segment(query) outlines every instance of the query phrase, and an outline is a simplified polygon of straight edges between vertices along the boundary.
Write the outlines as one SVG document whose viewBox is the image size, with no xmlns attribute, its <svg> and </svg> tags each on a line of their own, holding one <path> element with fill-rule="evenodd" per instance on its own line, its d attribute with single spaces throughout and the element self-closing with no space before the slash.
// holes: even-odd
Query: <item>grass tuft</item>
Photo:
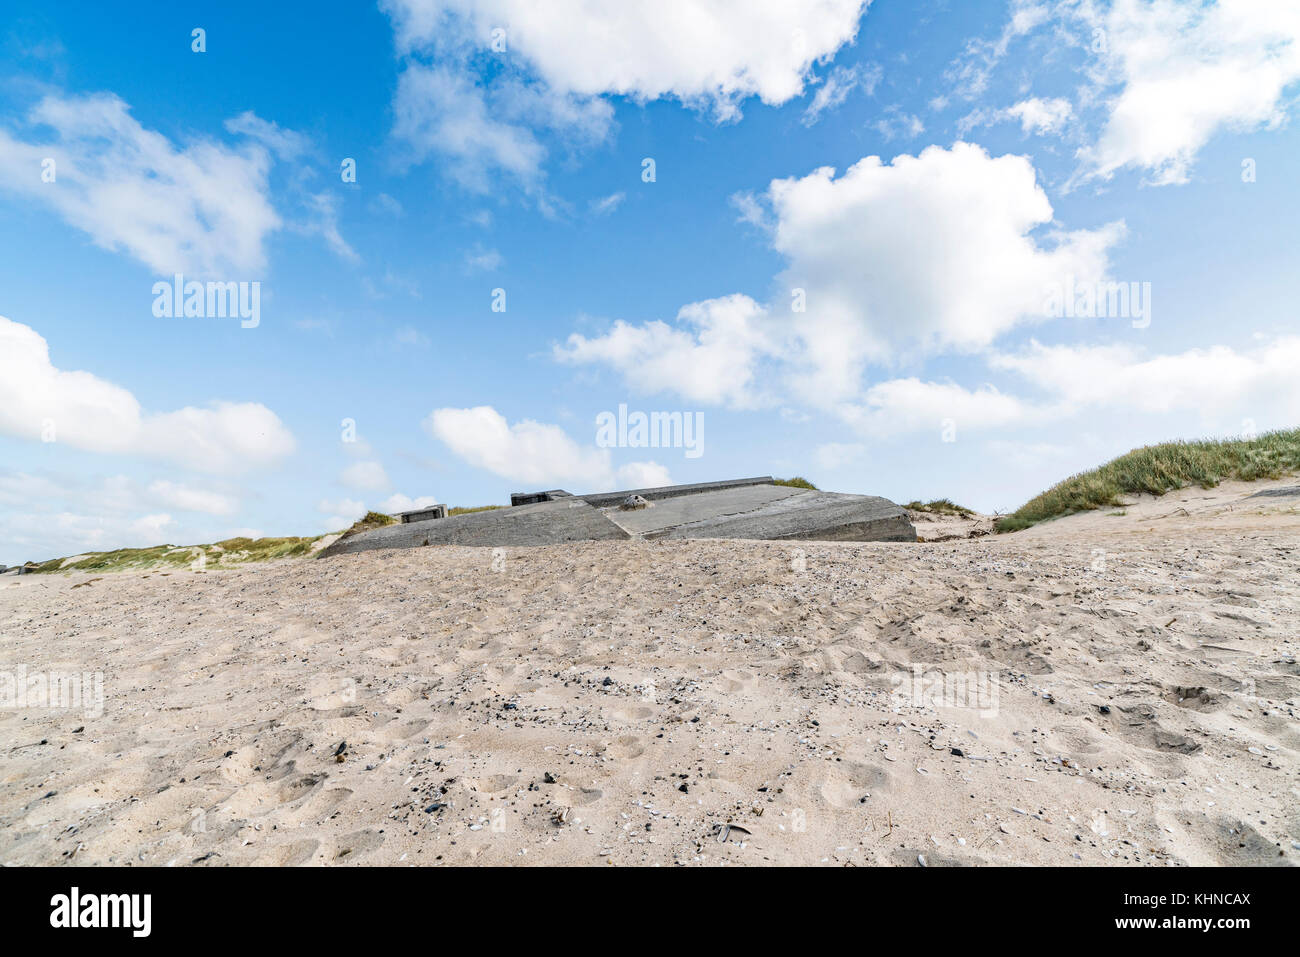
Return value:
<svg viewBox="0 0 1300 957">
<path fill-rule="evenodd" d="M 1123 497 L 1143 493 L 1162 495 L 1173 490 L 1194 485 L 1209 489 L 1226 480 L 1250 481 L 1275 478 L 1300 469 L 1300 429 L 1269 432 L 1252 439 L 1181 441 L 1142 447 L 1117 458 L 1099 468 L 1070 477 L 1026 503 L 1013 513 L 997 520 L 997 532 L 1014 532 L 1047 520 L 1084 511 L 1124 505 Z"/>
<path fill-rule="evenodd" d="M 365 515 L 342 533 L 344 537 L 353 535 L 373 529 L 395 524 L 398 520 L 394 517 L 386 514 L 373 511 L 368 511 Z"/>
<path fill-rule="evenodd" d="M 810 490 L 818 490 L 818 487 L 803 477 L 797 476 L 792 478 L 782 479 L 774 479 L 773 485 L 798 488 Z"/>
<path fill-rule="evenodd" d="M 489 506 L 469 507 L 456 507 L 448 509 L 447 514 L 448 517 L 459 515 L 499 509 L 507 506 L 495 505 L 487 505 Z"/>
<path fill-rule="evenodd" d="M 910 502 L 904 506 L 908 510 L 941 514 L 949 514 L 964 517 L 972 517 L 977 513 L 967 508 L 956 504 L 946 498 L 923 503 L 918 500 Z"/>
</svg>

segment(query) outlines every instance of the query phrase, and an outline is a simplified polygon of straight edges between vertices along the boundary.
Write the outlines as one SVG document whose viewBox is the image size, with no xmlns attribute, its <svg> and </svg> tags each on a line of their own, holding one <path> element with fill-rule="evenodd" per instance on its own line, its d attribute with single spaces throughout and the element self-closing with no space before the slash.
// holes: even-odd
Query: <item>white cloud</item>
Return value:
<svg viewBox="0 0 1300 957">
<path fill-rule="evenodd" d="M 548 153 L 538 134 L 557 132 L 566 146 L 579 148 L 604 141 L 614 121 L 608 95 L 626 96 L 641 102 L 673 97 L 690 106 L 711 109 L 719 122 L 739 119 L 741 101 L 753 95 L 774 106 L 801 95 L 811 67 L 854 40 L 867 0 L 683 0 L 666 4 L 652 0 L 556 0 L 542 5 L 528 0 L 383 0 L 381 5 L 391 17 L 403 65 L 394 102 L 394 136 L 408 148 L 411 163 L 442 157 L 451 176 L 470 189 L 486 193 L 495 175 L 505 174 L 550 206 L 541 189 L 541 167 Z M 475 56 L 499 57 L 505 68 L 484 72 L 470 65 Z"/>
<path fill-rule="evenodd" d="M 226 121 L 225 126 L 228 131 L 251 138 L 265 146 L 282 159 L 291 161 L 299 158 L 310 150 L 310 141 L 303 135 L 295 131 L 281 127 L 276 123 L 262 119 L 251 111 L 247 111 Z"/>
<path fill-rule="evenodd" d="M 847 403 L 836 410 L 858 433 L 873 436 L 931 432 L 940 437 L 946 420 L 951 420 L 958 434 L 1063 423 L 1084 415 L 1094 425 L 1102 413 L 1118 414 L 1124 422 L 1139 416 L 1173 416 L 1208 433 L 1236 433 L 1245 420 L 1255 421 L 1259 429 L 1285 427 L 1300 418 L 1300 382 L 1293 373 L 1300 360 L 1300 336 L 1269 340 L 1252 350 L 1237 350 L 1223 345 L 1152 357 L 1128 345 L 1044 345 L 1034 342 L 1017 353 L 989 355 L 991 369 L 1014 374 L 1036 390 L 1034 394 L 1016 395 L 985 385 L 972 389 L 950 382 L 927 382 L 914 378 L 888 380 L 868 388 L 861 402 Z M 1207 383 L 1213 383 L 1213 401 L 1207 401 Z"/>
<path fill-rule="evenodd" d="M 861 64 L 854 66 L 835 66 L 823 79 L 802 118 L 803 125 L 813 126 L 826 110 L 832 110 L 841 105 L 854 90 L 862 88 L 866 96 L 872 95 L 884 73 L 878 64 Z"/>
<path fill-rule="evenodd" d="M 637 489 L 661 487 L 673 484 L 668 468 L 651 461 L 627 463 L 616 471 L 616 487 L 620 489 Z"/>
<path fill-rule="evenodd" d="M 302 232 L 321 236 L 332 251 L 344 259 L 353 262 L 360 262 L 360 257 L 342 235 L 339 226 L 338 199 L 336 195 L 327 191 L 313 194 L 306 194 L 303 198 L 305 213 L 304 223 L 298 228 Z"/>
<path fill-rule="evenodd" d="M 778 298 L 767 308 L 740 294 L 686 306 L 674 326 L 658 320 L 637 326 L 617 321 L 607 334 L 591 339 L 575 333 L 554 354 L 562 362 L 607 364 L 621 373 L 632 388 L 647 392 L 675 392 L 693 401 L 751 407 L 772 401 L 772 385 L 758 374 L 767 366 L 786 374 L 786 386 L 806 402 L 824 407 L 857 397 L 867 362 L 945 351 L 979 351 L 1020 324 L 1048 318 L 1048 293 L 1073 278 L 1079 287 L 1105 279 L 1110 248 L 1125 234 L 1122 222 L 1070 233 L 1057 229 L 1040 239 L 1036 233 L 1053 220 L 1052 207 L 1028 158 L 1011 155 L 993 158 L 978 146 L 958 142 L 950 150 L 932 145 L 918 156 L 900 155 L 887 165 L 876 155 L 861 160 L 840 176 L 828 166 L 803 177 L 773 181 L 762 203 L 750 196 L 740 203 L 750 221 L 764 226 L 788 265 L 778 277 Z M 797 299 L 806 311 L 791 311 Z"/>
<path fill-rule="evenodd" d="M 1071 118 L 1073 111 L 1072 106 L 1068 100 L 1061 98 L 1044 99 L 1033 97 L 1017 103 L 1007 109 L 1006 114 L 1020 121 L 1023 131 L 1040 135 L 1060 132 Z"/>
<path fill-rule="evenodd" d="M 1024 133 L 1042 135 L 1061 133 L 1073 116 L 1073 108 L 1070 102 L 1063 98 L 1044 99 L 1032 97 L 1001 110 L 977 110 L 958 121 L 958 128 L 963 134 L 978 126 L 985 126 L 1000 122 L 1013 120 L 1019 122 Z"/>
<path fill-rule="evenodd" d="M 379 510 L 387 514 L 397 514 L 402 512 L 428 508 L 439 503 L 435 496 L 421 496 L 413 498 L 401 493 L 395 493 L 379 505 Z"/>
<path fill-rule="evenodd" d="M 130 115 L 128 106 L 115 96 L 104 94 L 81 97 L 46 96 L 26 117 L 33 129 L 24 140 L 0 129 L 0 186 L 48 204 L 70 224 L 88 234 L 97 245 L 110 250 L 124 250 L 160 275 L 180 271 L 193 276 L 232 277 L 258 274 L 265 268 L 264 239 L 282 224 L 268 197 L 269 154 L 262 146 L 251 144 L 236 149 L 202 138 L 181 149 L 157 132 L 145 128 Z M 56 182 L 41 182 L 42 160 L 55 159 Z M 38 130 L 53 129 L 53 139 L 42 138 Z"/>
<path fill-rule="evenodd" d="M 931 431 L 938 439 L 950 422 L 958 432 L 995 429 L 1025 424 L 1047 415 L 1046 410 L 988 386 L 972 390 L 950 382 L 924 382 L 914 377 L 881 382 L 868 389 L 860 402 L 844 405 L 839 411 L 845 420 L 863 435 L 880 436 Z"/>
<path fill-rule="evenodd" d="M 919 117 L 904 112 L 894 105 L 886 109 L 881 119 L 874 124 L 875 128 L 886 140 L 891 142 L 896 139 L 911 140 L 923 133 L 925 128 L 923 123 Z"/>
<path fill-rule="evenodd" d="M 802 391 L 809 396 L 844 397 L 856 392 L 866 358 L 885 359 L 901 351 L 977 350 L 1022 322 L 1045 318 L 1047 289 L 1073 275 L 1080 284 L 1104 277 L 1108 250 L 1124 233 L 1120 223 L 1089 231 L 1055 232 L 1044 245 L 1032 233 L 1052 221 L 1052 208 L 1027 158 L 1011 155 L 994 158 L 977 146 L 959 142 L 949 150 L 932 145 L 918 156 L 900 155 L 888 166 L 875 156 L 861 160 L 838 178 L 829 166 L 802 178 L 773 181 L 767 197 L 774 214 L 773 245 L 790 263 L 780 277 L 782 287 L 806 289 L 807 313 L 796 317 L 795 328 L 803 343 L 802 360 L 809 368 Z"/>
<path fill-rule="evenodd" d="M 1149 357 L 1131 346 L 1045 346 L 1035 342 L 1019 354 L 993 356 L 991 366 L 1018 374 L 1070 410 L 1100 407 L 1143 413 L 1193 412 L 1209 423 L 1227 415 L 1231 421 L 1242 415 L 1291 423 L 1300 417 L 1300 382 L 1294 372 L 1300 365 L 1300 336 L 1274 339 L 1249 352 L 1221 346 Z M 1207 387 L 1212 387 L 1212 401 L 1207 401 Z"/>
<path fill-rule="evenodd" d="M 692 105 L 709 105 L 720 118 L 737 118 L 740 101 L 752 95 L 773 106 L 801 95 L 810 66 L 854 40 L 868 0 L 680 0 L 668 4 L 657 0 L 556 0 L 542 5 L 530 0 L 384 0 L 383 5 L 394 21 L 400 51 L 447 51 L 450 46 L 489 48 L 494 30 L 500 28 L 508 55 L 526 60 L 539 79 L 558 94 L 592 97 L 615 93 L 643 101 L 672 97 Z"/>
<path fill-rule="evenodd" d="M 511 426 L 501 414 L 491 407 L 481 406 L 467 409 L 442 408 L 433 411 L 425 421 L 425 428 L 464 460 L 475 466 L 513 480 L 539 484 L 556 481 L 575 480 L 587 486 L 608 482 L 611 472 L 607 450 L 580 447 L 558 426 L 523 420 Z"/>
<path fill-rule="evenodd" d="M 603 100 L 562 95 L 508 77 L 482 86 L 469 69 L 440 62 L 431 65 L 410 61 L 400 73 L 393 108 L 395 116 L 394 137 L 406 147 L 405 162 L 418 163 L 435 157 L 444 160 L 446 173 L 470 191 L 486 193 L 498 174 L 511 178 L 546 204 L 542 189 L 541 165 L 549 152 L 537 135 L 544 130 L 560 134 L 567 145 L 576 149 L 602 141 L 608 135 L 614 109 Z"/>
<path fill-rule="evenodd" d="M 382 464 L 376 461 L 358 461 L 346 467 L 341 474 L 339 480 L 341 484 L 348 488 L 360 491 L 386 491 L 390 486 L 389 478 Z"/>
<path fill-rule="evenodd" d="M 485 248 L 480 244 L 476 243 L 473 248 L 466 253 L 465 261 L 468 269 L 472 272 L 485 271 L 489 272 L 498 270 L 504 264 L 504 258 L 498 250 Z"/>
<path fill-rule="evenodd" d="M 594 200 L 590 203 L 590 208 L 593 214 L 598 216 L 602 215 L 606 215 L 616 210 L 626 198 L 625 192 L 620 191 L 604 197 Z"/>
<path fill-rule="evenodd" d="M 259 403 L 214 402 L 207 408 L 186 407 L 172 412 L 145 414 L 131 392 L 85 371 L 63 371 L 51 364 L 47 342 L 29 327 L 0 316 L 0 433 L 40 441 L 51 427 L 56 441 L 94 452 L 141 455 L 171 461 L 200 472 L 238 472 L 273 463 L 293 451 L 294 439 L 275 414 Z"/>
<path fill-rule="evenodd" d="M 1018 38 L 1030 33 L 1049 20 L 1052 12 L 1050 5 L 1042 0 L 1012 0 L 1010 18 L 998 38 L 992 41 L 977 39 L 968 41 L 961 55 L 948 71 L 947 76 L 956 86 L 957 93 L 969 100 L 981 95 L 987 87 L 991 74 L 1006 55 L 1012 42 Z"/>
<path fill-rule="evenodd" d="M 648 487 L 671 484 L 668 469 L 652 461 L 628 463 L 616 469 L 612 467 L 610 449 L 585 447 L 572 440 L 559 426 L 524 419 L 512 425 L 492 407 L 481 406 L 467 409 L 446 408 L 433 410 L 424 422 L 425 429 L 468 463 L 510 480 L 534 486 L 562 486 L 567 484 L 580 491 Z"/>
<path fill-rule="evenodd" d="M 558 361 L 577 364 L 604 363 L 619 371 L 633 388 L 646 393 L 674 392 L 692 401 L 747 407 L 760 403 L 752 387 L 757 361 L 776 349 L 764 319 L 765 309 L 747 296 L 737 295 L 687 305 L 678 312 L 679 328 L 657 320 L 637 327 L 618 320 L 606 335 L 589 339 L 576 333 L 553 352 Z"/>
<path fill-rule="evenodd" d="M 1154 184 L 1186 183 L 1195 154 L 1216 134 L 1225 130 L 1250 130 L 1281 125 L 1286 119 L 1285 92 L 1300 80 L 1300 4 L 1275 0 L 1115 0 L 1108 10 L 1098 11 L 1089 5 L 1080 8 L 1091 29 L 1100 29 L 1105 42 L 1100 80 L 1103 85 L 1119 84 L 1119 91 L 1108 105 L 1109 116 L 1097 144 L 1081 154 L 1090 175 L 1107 178 L 1122 167 L 1150 170 Z"/>
</svg>

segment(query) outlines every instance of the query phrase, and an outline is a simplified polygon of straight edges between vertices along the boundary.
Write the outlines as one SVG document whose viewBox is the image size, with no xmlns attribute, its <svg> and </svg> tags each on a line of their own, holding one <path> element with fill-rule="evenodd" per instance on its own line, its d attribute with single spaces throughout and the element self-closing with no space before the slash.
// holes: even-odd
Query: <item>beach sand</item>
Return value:
<svg viewBox="0 0 1300 957">
<path fill-rule="evenodd" d="M 227 570 L 34 575 L 0 579 L 0 673 L 103 672 L 103 715 L 89 708 L 0 708 L 0 861 L 7 864 L 218 865 L 348 864 L 1063 865 L 1292 864 L 1299 856 L 1300 496 L 1250 496 L 1293 480 L 1184 491 L 1052 522 L 1017 534 L 910 544 L 702 541 L 595 543 L 504 550 L 438 547 L 279 562 Z"/>
</svg>

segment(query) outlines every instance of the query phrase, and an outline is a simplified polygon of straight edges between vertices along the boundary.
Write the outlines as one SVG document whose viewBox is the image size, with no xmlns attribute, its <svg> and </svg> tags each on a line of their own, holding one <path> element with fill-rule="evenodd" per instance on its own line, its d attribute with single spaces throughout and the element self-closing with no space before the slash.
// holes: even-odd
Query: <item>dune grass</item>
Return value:
<svg viewBox="0 0 1300 957">
<path fill-rule="evenodd" d="M 792 487 L 810 490 L 818 490 L 817 486 L 801 476 L 784 479 L 774 479 L 773 484 L 780 486 Z"/>
<path fill-rule="evenodd" d="M 1096 469 L 1074 475 L 1041 494 L 997 522 L 997 532 L 1017 531 L 1050 519 L 1088 510 L 1124 505 L 1123 497 L 1143 493 L 1161 495 L 1176 489 L 1195 485 L 1210 489 L 1225 480 L 1275 479 L 1300 468 L 1300 429 L 1269 432 L 1254 438 L 1171 442 L 1135 449 Z"/>
<path fill-rule="evenodd" d="M 947 514 L 962 517 L 973 517 L 976 513 L 965 507 L 959 505 L 946 498 L 923 503 L 917 500 L 907 503 L 904 507 L 909 510 L 940 514 Z"/>
<path fill-rule="evenodd" d="M 369 511 L 341 534 L 345 537 L 397 523 L 398 519 L 393 516 L 373 511 Z"/>
<path fill-rule="evenodd" d="M 207 545 L 182 546 L 166 545 L 143 548 L 127 548 L 104 552 L 84 553 L 71 563 L 65 557 L 27 565 L 27 573 L 48 573 L 62 571 L 110 572 L 151 568 L 194 568 L 201 553 L 205 568 L 225 567 L 252 562 L 261 562 L 307 554 L 320 536 L 315 537 L 234 538 Z"/>
<path fill-rule="evenodd" d="M 495 505 L 486 505 L 488 506 L 470 507 L 455 507 L 448 509 L 447 514 L 448 517 L 459 515 L 499 509 L 507 506 Z"/>
</svg>

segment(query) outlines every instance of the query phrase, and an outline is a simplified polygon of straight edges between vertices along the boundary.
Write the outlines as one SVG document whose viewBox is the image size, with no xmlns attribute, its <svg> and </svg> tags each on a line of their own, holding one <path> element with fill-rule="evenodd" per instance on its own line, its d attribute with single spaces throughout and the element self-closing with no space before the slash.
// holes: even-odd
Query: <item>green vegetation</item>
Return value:
<svg viewBox="0 0 1300 957">
<path fill-rule="evenodd" d="M 319 537 L 285 537 L 281 538 L 234 538 L 209 545 L 179 546 L 169 545 L 91 553 L 75 556 L 76 561 L 59 558 L 28 566 L 28 573 L 45 573 L 61 571 L 107 572 L 151 568 L 195 568 L 201 554 L 205 568 L 227 567 L 252 562 L 259 562 L 307 554 Z"/>
<path fill-rule="evenodd" d="M 389 515 L 369 510 L 364 516 L 343 532 L 344 537 L 373 529 L 397 523 L 397 519 Z"/>
<path fill-rule="evenodd" d="M 448 509 L 447 513 L 448 517 L 459 515 L 498 509 L 506 506 L 494 505 L 471 507 L 456 507 Z"/>
<path fill-rule="evenodd" d="M 910 502 L 904 506 L 908 510 L 942 514 L 949 514 L 965 518 L 973 517 L 976 513 L 969 509 L 954 503 L 946 498 L 923 503 L 918 500 Z"/>
<path fill-rule="evenodd" d="M 997 532 L 1017 531 L 1049 519 L 1098 508 L 1124 506 L 1123 496 L 1144 493 L 1159 495 L 1194 484 L 1208 489 L 1225 480 L 1275 479 L 1300 468 L 1300 429 L 1270 432 L 1252 439 L 1182 441 L 1138 448 L 1094 470 L 1074 475 L 1029 501 L 1015 512 L 998 520 Z"/>
<path fill-rule="evenodd" d="M 798 476 L 786 479 L 774 479 L 774 485 L 813 490 L 818 490 L 817 486 L 806 479 L 802 477 Z"/>
</svg>

